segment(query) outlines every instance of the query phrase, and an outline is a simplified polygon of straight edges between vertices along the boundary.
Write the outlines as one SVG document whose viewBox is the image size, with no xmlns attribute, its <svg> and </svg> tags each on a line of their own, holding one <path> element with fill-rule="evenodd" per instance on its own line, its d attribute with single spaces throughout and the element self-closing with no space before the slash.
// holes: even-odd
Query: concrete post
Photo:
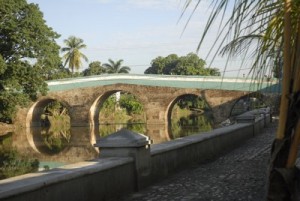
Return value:
<svg viewBox="0 0 300 201">
<path fill-rule="evenodd" d="M 144 135 L 132 132 L 126 129 L 121 129 L 120 131 L 116 132 L 105 137 L 97 141 L 94 147 L 99 147 L 100 154 L 100 158 L 109 157 L 132 157 L 135 162 L 136 186 L 136 190 L 140 189 L 147 185 L 147 178 L 150 174 L 151 168 L 150 145 L 151 143 L 148 137 Z"/>
</svg>

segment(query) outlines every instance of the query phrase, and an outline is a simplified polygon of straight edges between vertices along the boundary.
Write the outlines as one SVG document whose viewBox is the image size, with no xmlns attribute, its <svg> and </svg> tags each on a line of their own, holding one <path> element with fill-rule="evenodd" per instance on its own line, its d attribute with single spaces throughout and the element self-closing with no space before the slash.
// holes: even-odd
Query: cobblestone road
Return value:
<svg viewBox="0 0 300 201">
<path fill-rule="evenodd" d="M 210 163 L 191 168 L 172 176 L 160 183 L 156 184 L 141 191 L 127 196 L 122 201 L 168 201 L 172 200 L 185 201 L 243 201 L 259 201 L 264 200 L 266 191 L 266 183 L 268 162 L 270 151 L 270 147 L 275 135 L 276 127 L 277 123 L 273 123 L 261 133 L 256 137 L 249 140 L 240 147 Z"/>
</svg>

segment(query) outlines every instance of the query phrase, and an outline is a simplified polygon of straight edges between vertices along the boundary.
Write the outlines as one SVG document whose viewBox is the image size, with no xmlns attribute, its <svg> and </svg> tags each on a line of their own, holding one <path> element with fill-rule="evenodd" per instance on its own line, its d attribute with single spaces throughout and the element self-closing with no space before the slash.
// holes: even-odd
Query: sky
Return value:
<svg viewBox="0 0 300 201">
<path fill-rule="evenodd" d="M 63 40 L 72 35 L 81 38 L 88 47 L 81 51 L 88 57 L 89 61 L 88 63 L 84 62 L 81 71 L 87 68 L 89 63 L 94 61 L 99 61 L 102 63 L 107 63 L 109 59 L 115 60 L 124 59 L 123 65 L 130 67 L 133 74 L 143 74 L 146 69 L 151 66 L 151 61 L 159 56 L 167 57 L 170 54 L 176 54 L 179 56 L 184 56 L 191 52 L 195 53 L 210 10 L 208 4 L 209 0 L 203 0 L 198 9 L 193 16 L 184 30 L 184 28 L 192 11 L 191 9 L 186 11 L 182 18 L 180 18 L 184 7 L 185 0 L 26 0 L 30 3 L 38 4 L 40 9 L 43 13 L 47 25 L 62 36 L 56 42 L 62 47 L 64 47 Z M 219 68 L 222 73 L 225 65 L 225 58 L 218 57 L 211 63 L 211 56 L 207 58 L 207 54 L 217 32 L 217 27 L 215 27 L 197 54 L 214 68 Z M 226 76 L 238 76 L 239 62 L 238 60 L 230 65 L 226 70 L 229 71 Z M 240 75 L 245 72 L 239 72 Z"/>
</svg>

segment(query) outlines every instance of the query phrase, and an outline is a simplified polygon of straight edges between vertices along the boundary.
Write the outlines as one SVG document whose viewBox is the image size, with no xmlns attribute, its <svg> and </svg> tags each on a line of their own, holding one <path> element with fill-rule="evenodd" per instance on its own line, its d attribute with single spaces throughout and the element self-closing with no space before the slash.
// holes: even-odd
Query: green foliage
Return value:
<svg viewBox="0 0 300 201">
<path fill-rule="evenodd" d="M 116 62 L 110 59 L 109 58 L 109 63 L 102 64 L 104 65 L 102 66 L 106 68 L 106 72 L 111 74 L 116 73 L 129 73 L 130 69 L 131 71 L 130 67 L 126 66 L 122 66 L 123 60 L 121 59 L 116 61 Z"/>
<path fill-rule="evenodd" d="M 99 130 L 99 135 L 102 137 L 108 136 L 108 135 L 116 132 L 116 125 L 114 124 L 108 124 L 104 125 L 100 125 Z"/>
<path fill-rule="evenodd" d="M 50 102 L 44 109 L 44 113 L 51 116 L 58 116 L 62 114 L 62 112 L 66 112 L 66 108 L 58 101 L 55 100 L 55 101 Z"/>
<path fill-rule="evenodd" d="M 99 118 L 99 123 L 108 123 L 107 121 L 111 122 L 115 120 L 116 106 L 116 97 L 114 96 L 109 96 L 102 104 L 100 109 Z M 122 111 L 118 111 L 119 114 Z"/>
<path fill-rule="evenodd" d="M 172 136 L 169 136 L 173 139 L 179 138 L 182 137 L 189 136 L 189 135 L 201 132 L 205 132 L 209 131 L 213 129 L 213 124 L 212 117 L 209 115 L 203 114 L 205 115 L 190 115 L 186 117 L 178 117 L 174 116 L 171 121 L 171 130 Z"/>
<path fill-rule="evenodd" d="M 209 108 L 209 107 L 205 101 L 199 97 L 192 95 L 182 96 L 178 101 L 177 104 L 181 109 L 186 108 L 193 108 L 204 109 L 204 110 Z"/>
<path fill-rule="evenodd" d="M 69 69 L 65 68 L 61 65 L 55 69 L 52 70 L 51 73 L 48 73 L 47 80 L 51 80 L 58 79 L 69 78 L 74 77 L 76 76 L 72 75 L 71 71 Z"/>
<path fill-rule="evenodd" d="M 60 130 L 67 131 L 70 129 L 70 117 L 68 111 L 68 109 L 61 103 L 59 101 L 53 100 L 45 107 L 42 115 L 41 116 L 41 121 L 43 126 L 46 127 L 50 127 L 50 130 L 56 130 L 58 133 Z"/>
<path fill-rule="evenodd" d="M 142 114 L 143 112 L 143 107 L 141 103 L 132 95 L 127 93 L 125 93 L 121 95 L 120 100 L 120 105 L 121 107 L 126 109 L 126 110 L 129 115 L 138 114 Z"/>
<path fill-rule="evenodd" d="M 144 73 L 147 74 L 164 74 L 167 72 L 163 69 L 171 66 L 175 66 L 177 64 L 173 62 L 176 62 L 178 60 L 178 56 L 174 54 L 172 54 L 165 57 L 166 58 L 160 56 L 153 60 L 152 59 L 151 65 L 152 66 L 147 69 L 146 69 Z"/>
<path fill-rule="evenodd" d="M 0 137 L 0 179 L 5 179 L 11 177 L 28 173 L 37 171 L 39 166 L 39 161 L 36 159 L 31 159 L 21 154 L 15 149 L 11 147 L 11 134 L 7 136 Z"/>
<path fill-rule="evenodd" d="M 103 103 L 101 107 L 101 111 L 103 109 L 107 109 L 111 111 L 113 111 L 115 108 L 116 104 L 116 100 L 115 96 L 111 96 L 107 98 Z"/>
<path fill-rule="evenodd" d="M 146 124 L 144 123 L 135 123 L 130 120 L 126 123 L 120 124 L 102 124 L 99 129 L 99 133 L 101 137 L 104 137 L 110 134 L 114 133 L 121 128 L 125 128 L 134 132 L 144 134 L 146 133 Z"/>
<path fill-rule="evenodd" d="M 60 130 L 61 128 L 51 126 L 49 131 L 43 131 L 42 134 L 43 141 L 46 146 L 48 149 L 47 151 L 51 154 L 55 154 L 60 152 L 69 144 L 71 136 L 69 127 L 68 130 Z"/>
<path fill-rule="evenodd" d="M 5 92 L 0 92 L 0 121 L 4 122 L 11 123 L 12 119 L 14 119 L 16 112 L 16 105 L 18 104 L 22 106 L 25 106 L 29 98 L 26 94 L 22 94 L 17 92 L 11 92 L 3 91 Z"/>
<path fill-rule="evenodd" d="M 278 0 L 273 1 L 267 0 L 256 1 L 244 0 L 239 1 L 223 0 L 215 0 L 210 13 L 206 21 L 206 25 L 201 36 L 197 49 L 198 52 L 206 39 L 210 40 L 210 32 L 215 32 L 214 27 L 220 27 L 219 31 L 207 56 L 210 56 L 214 58 L 218 55 L 224 56 L 227 55 L 229 61 L 237 57 L 242 59 L 240 70 L 245 68 L 245 65 L 252 68 L 248 75 L 252 74 L 253 78 L 263 81 L 266 74 L 269 78 L 273 72 L 274 76 L 278 78 L 282 74 L 283 60 L 283 53 L 284 19 L 287 19 L 284 15 L 284 1 Z M 288 41 L 292 43 L 292 47 L 300 47 L 297 45 L 299 26 L 299 0 L 295 1 L 290 1 L 292 5 L 291 18 L 291 32 L 293 33 Z M 188 12 L 190 7 L 196 6 L 192 10 L 196 10 L 201 7 L 200 0 L 196 1 L 199 3 L 194 4 L 192 0 L 186 0 L 184 7 L 183 14 Z M 226 69 L 229 66 L 224 64 Z"/>
<path fill-rule="evenodd" d="M 127 129 L 137 133 L 144 134 L 145 134 L 147 129 L 146 128 L 146 124 L 144 123 L 137 122 L 133 121 L 129 121 L 127 125 Z"/>
<path fill-rule="evenodd" d="M 113 95 L 106 99 L 103 103 L 101 107 L 100 114 L 100 122 L 101 124 L 106 123 L 118 122 L 119 123 L 126 123 L 129 119 L 133 119 L 135 120 L 140 119 L 144 119 L 143 114 L 143 107 L 141 103 L 132 95 L 127 93 L 121 93 L 120 99 L 118 103 L 115 95 Z M 141 120 L 142 123 L 145 120 Z"/>
<path fill-rule="evenodd" d="M 105 73 L 106 73 L 106 69 L 102 66 L 100 61 L 95 61 L 90 63 L 88 68 L 83 71 L 83 76 L 98 75 Z"/>
<path fill-rule="evenodd" d="M 4 135 L 0 136 L 0 150 L 5 149 L 7 149 L 12 146 L 13 140 L 12 136 L 13 134 L 14 133 L 10 132 Z"/>
<path fill-rule="evenodd" d="M 62 52 L 66 52 L 63 56 L 64 60 L 65 58 L 65 62 L 64 66 L 68 65 L 72 72 L 73 74 L 74 72 L 74 67 L 77 71 L 81 66 L 82 64 L 81 59 L 83 59 L 88 62 L 88 58 L 81 52 L 80 53 L 80 49 L 86 48 L 86 45 L 82 42 L 84 42 L 83 40 L 74 36 L 70 36 L 69 38 L 64 40 L 64 42 L 66 45 L 67 46 L 62 48 Z"/>
<path fill-rule="evenodd" d="M 24 0 L 0 0 L 0 73 L 0 121 L 11 121 L 14 115 L 16 105 L 24 105 L 30 100 L 36 99 L 39 93 L 44 94 L 47 92 L 47 86 L 44 80 L 51 75 L 56 68 L 60 65 L 59 47 L 54 40 L 60 36 L 46 25 L 42 14 L 39 10 L 38 6 L 34 4 L 29 4 Z"/>
<path fill-rule="evenodd" d="M 0 75 L 4 73 L 7 68 L 6 64 L 1 54 L 0 55 Z"/>
<path fill-rule="evenodd" d="M 204 100 L 197 96 L 193 95 L 188 95 L 180 98 L 174 106 L 172 110 L 171 127 L 171 131 L 172 135 L 171 138 L 173 139 L 190 135 L 198 132 L 202 132 L 209 131 L 213 129 L 213 118 L 208 105 Z"/>
<path fill-rule="evenodd" d="M 162 57 L 160 56 L 153 60 L 152 59 L 151 65 L 152 66 L 145 70 L 145 74 L 171 74 L 171 72 L 176 66 L 179 60 L 179 57 L 175 54 L 171 54 L 166 57 Z"/>
<path fill-rule="evenodd" d="M 208 76 L 206 75 L 215 76 L 220 76 L 220 73 L 218 69 L 214 68 L 206 68 L 205 66 L 206 64 L 204 60 L 200 59 L 197 55 L 193 53 L 190 53 L 186 56 L 179 57 L 175 54 L 171 54 L 166 57 L 158 57 L 151 62 L 151 67 L 145 70 L 144 74 L 161 74 L 172 75 L 170 74 L 179 75 L 203 75 Z"/>
<path fill-rule="evenodd" d="M 50 102 L 44 109 L 44 111 L 41 117 L 42 125 L 45 126 L 42 131 L 41 133 L 44 143 L 48 149 L 47 151 L 51 154 L 56 153 L 58 153 L 66 147 L 66 146 L 70 141 L 71 136 L 70 129 L 71 125 L 70 124 L 70 119 L 67 108 L 62 104 L 58 101 L 54 101 Z"/>
</svg>

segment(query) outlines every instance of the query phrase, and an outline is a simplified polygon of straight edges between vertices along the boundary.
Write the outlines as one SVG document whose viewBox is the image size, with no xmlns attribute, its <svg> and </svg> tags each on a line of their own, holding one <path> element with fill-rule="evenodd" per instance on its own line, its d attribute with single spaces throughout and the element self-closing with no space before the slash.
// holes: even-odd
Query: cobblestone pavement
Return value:
<svg viewBox="0 0 300 201">
<path fill-rule="evenodd" d="M 174 175 L 161 182 L 151 186 L 139 192 L 129 195 L 121 200 L 126 201 L 168 201 L 172 200 L 185 201 L 229 201 L 258 201 L 265 200 L 267 172 L 271 145 L 274 138 L 277 124 L 273 123 L 267 128 L 261 134 L 249 140 L 244 144 L 238 148 L 210 163 L 196 166 Z"/>
</svg>

